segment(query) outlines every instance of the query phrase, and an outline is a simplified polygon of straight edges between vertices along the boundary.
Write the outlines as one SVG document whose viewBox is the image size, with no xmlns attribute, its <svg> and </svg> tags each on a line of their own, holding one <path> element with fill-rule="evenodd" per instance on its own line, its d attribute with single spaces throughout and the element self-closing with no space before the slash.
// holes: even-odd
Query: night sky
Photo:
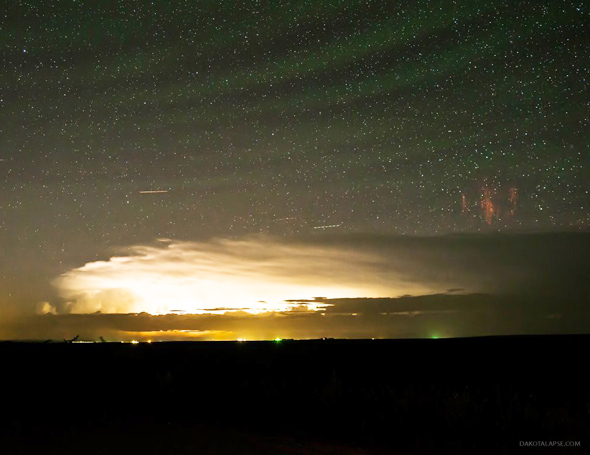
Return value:
<svg viewBox="0 0 590 455">
<path fill-rule="evenodd" d="M 428 336 L 444 327 L 442 335 L 590 331 L 588 274 L 590 210 L 590 14 L 583 1 L 508 2 L 504 1 L 192 1 L 58 1 L 13 1 L 4 6 L 0 27 L 0 339 L 81 337 L 141 338 L 237 338 L 244 330 L 250 338 L 337 336 Z M 259 313 L 254 302 L 277 299 L 272 313 Z"/>
</svg>

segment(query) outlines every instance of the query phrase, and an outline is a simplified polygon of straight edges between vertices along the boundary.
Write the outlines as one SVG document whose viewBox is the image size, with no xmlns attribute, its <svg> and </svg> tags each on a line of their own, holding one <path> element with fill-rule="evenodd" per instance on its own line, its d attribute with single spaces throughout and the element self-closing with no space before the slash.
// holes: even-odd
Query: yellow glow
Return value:
<svg viewBox="0 0 590 455">
<path fill-rule="evenodd" d="M 131 344 L 139 344 L 139 341 L 135 340 L 133 340 L 132 339 Z"/>
<path fill-rule="evenodd" d="M 378 260 L 375 256 L 346 250 L 306 245 L 289 246 L 262 239 L 245 241 L 221 240 L 206 243 L 184 242 L 171 242 L 155 247 L 142 246 L 131 248 L 129 256 L 113 257 L 107 261 L 92 262 L 64 274 L 55 283 L 61 294 L 68 302 L 68 311 L 72 313 L 137 313 L 144 312 L 154 315 L 173 313 L 178 314 L 221 314 L 234 311 L 242 311 L 252 314 L 285 311 L 319 311 L 327 306 L 317 295 L 325 298 L 372 297 L 392 295 L 392 279 L 374 273 L 373 269 Z M 305 300 L 300 303 L 285 300 Z M 400 289 L 406 293 L 413 289 Z"/>
<path fill-rule="evenodd" d="M 194 339 L 195 340 L 211 340 L 214 335 L 217 340 L 235 340 L 235 336 L 232 332 L 220 331 L 215 331 L 183 330 L 173 329 L 171 330 L 132 331 L 121 331 L 120 334 L 126 338 L 135 337 L 139 340 L 145 341 L 151 343 L 155 341 L 178 340 Z"/>
</svg>

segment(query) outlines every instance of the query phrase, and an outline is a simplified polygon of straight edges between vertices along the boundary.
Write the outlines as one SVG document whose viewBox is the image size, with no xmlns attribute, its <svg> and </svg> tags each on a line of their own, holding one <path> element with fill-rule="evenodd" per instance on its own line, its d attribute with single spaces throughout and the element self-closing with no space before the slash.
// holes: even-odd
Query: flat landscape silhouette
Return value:
<svg viewBox="0 0 590 455">
<path fill-rule="evenodd" d="M 4 453 L 314 453 L 473 453 L 518 453 L 522 441 L 576 441 L 580 446 L 543 448 L 543 453 L 583 453 L 590 442 L 590 378 L 585 359 L 590 337 L 573 335 L 399 340 L 332 340 L 245 342 L 93 343 L 0 343 L 3 395 L 17 398 L 13 405 L 6 401 L 2 416 L 0 451 Z"/>
</svg>

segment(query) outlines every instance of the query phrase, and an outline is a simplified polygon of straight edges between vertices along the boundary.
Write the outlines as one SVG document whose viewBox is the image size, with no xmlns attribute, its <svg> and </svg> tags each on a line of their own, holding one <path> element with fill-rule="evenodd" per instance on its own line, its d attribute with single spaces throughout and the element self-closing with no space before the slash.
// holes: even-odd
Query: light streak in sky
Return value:
<svg viewBox="0 0 590 455">
<path fill-rule="evenodd" d="M 167 193 L 170 191 L 166 190 L 144 190 L 139 192 L 141 193 L 139 194 L 160 194 Z"/>
<path fill-rule="evenodd" d="M 343 224 L 341 222 L 340 224 L 328 225 L 318 226 L 312 228 L 314 229 L 326 229 L 339 227 Z"/>
</svg>

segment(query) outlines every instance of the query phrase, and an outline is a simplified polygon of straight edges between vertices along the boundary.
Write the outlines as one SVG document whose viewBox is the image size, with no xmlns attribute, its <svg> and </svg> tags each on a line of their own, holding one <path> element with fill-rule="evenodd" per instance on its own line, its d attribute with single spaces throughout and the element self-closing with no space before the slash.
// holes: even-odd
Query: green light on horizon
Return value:
<svg viewBox="0 0 590 455">
<path fill-rule="evenodd" d="M 278 343 L 282 341 L 282 339 L 280 338 L 275 338 L 274 341 Z"/>
</svg>

